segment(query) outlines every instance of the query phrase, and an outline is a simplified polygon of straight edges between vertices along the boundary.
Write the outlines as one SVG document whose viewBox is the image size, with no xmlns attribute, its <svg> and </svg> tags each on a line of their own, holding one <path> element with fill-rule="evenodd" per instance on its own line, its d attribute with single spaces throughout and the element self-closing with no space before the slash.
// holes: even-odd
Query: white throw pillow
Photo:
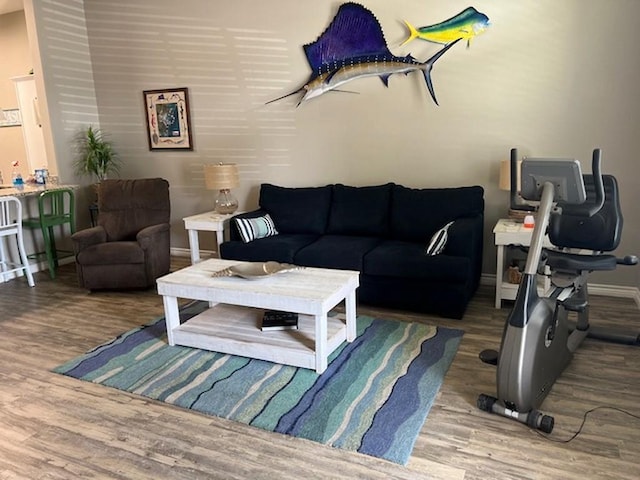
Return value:
<svg viewBox="0 0 640 480">
<path fill-rule="evenodd" d="M 448 238 L 448 228 L 455 222 L 451 221 L 443 227 L 434 233 L 430 240 L 425 252 L 428 255 L 432 256 L 440 254 L 444 249 L 446 245 Z"/>
<path fill-rule="evenodd" d="M 263 216 L 254 218 L 234 218 L 240 235 L 244 243 L 248 243 L 254 240 L 276 235 L 278 234 L 273 221 L 269 214 Z"/>
</svg>

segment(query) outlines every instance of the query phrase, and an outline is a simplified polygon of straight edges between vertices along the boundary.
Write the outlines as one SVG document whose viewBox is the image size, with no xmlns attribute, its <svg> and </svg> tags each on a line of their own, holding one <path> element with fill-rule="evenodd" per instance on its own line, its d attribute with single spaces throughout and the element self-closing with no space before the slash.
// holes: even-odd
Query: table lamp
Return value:
<svg viewBox="0 0 640 480">
<path fill-rule="evenodd" d="M 524 202 L 520 195 L 521 183 L 521 168 L 522 160 L 518 160 L 517 149 L 513 148 L 511 152 L 510 160 L 502 160 L 500 168 L 499 188 L 502 190 L 510 191 L 510 200 L 509 217 L 510 219 L 522 222 L 525 216 L 529 213 L 535 211 L 535 207 Z"/>
<path fill-rule="evenodd" d="M 239 185 L 239 176 L 236 164 L 227 164 L 219 163 L 219 164 L 204 165 L 205 184 L 207 189 L 212 190 L 218 190 L 219 192 L 215 200 L 215 212 L 222 214 L 230 214 L 235 212 L 238 207 L 238 201 L 229 191 Z"/>
</svg>

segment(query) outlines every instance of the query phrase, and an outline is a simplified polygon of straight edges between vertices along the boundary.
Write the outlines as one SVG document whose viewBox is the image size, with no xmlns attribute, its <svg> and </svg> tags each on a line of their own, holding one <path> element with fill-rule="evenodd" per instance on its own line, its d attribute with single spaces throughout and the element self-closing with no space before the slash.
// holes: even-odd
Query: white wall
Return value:
<svg viewBox="0 0 640 480">
<path fill-rule="evenodd" d="M 403 18 L 422 26 L 442 21 L 472 5 L 490 17 L 492 26 L 468 47 L 458 43 L 438 61 L 432 75 L 440 106 L 433 105 L 420 74 L 394 75 L 387 90 L 377 78 L 355 80 L 344 88 L 360 94 L 331 93 L 295 108 L 296 97 L 268 105 L 264 102 L 299 88 L 311 75 L 301 46 L 314 40 L 328 25 L 341 2 L 287 0 L 222 2 L 205 0 L 113 2 L 70 0 L 34 0 L 49 105 L 55 125 L 56 149 L 61 177 L 69 169 L 68 139 L 78 127 L 95 122 L 110 133 L 125 162 L 123 177 L 163 176 L 171 182 L 173 246 L 187 246 L 181 217 L 213 208 L 213 193 L 203 189 L 202 164 L 224 160 L 239 164 L 242 184 L 236 192 L 244 208 L 253 208 L 261 181 L 289 185 L 318 185 L 333 182 L 361 185 L 392 181 L 415 187 L 482 185 L 486 191 L 485 273 L 495 272 L 495 253 L 491 231 L 496 219 L 506 214 L 508 194 L 497 189 L 499 163 L 516 146 L 522 155 L 577 157 L 588 172 L 593 147 L 603 148 L 605 172 L 618 176 L 626 222 L 619 254 L 640 252 L 640 213 L 634 208 L 638 203 L 636 152 L 640 150 L 640 99 L 636 93 L 640 80 L 640 58 L 637 54 L 634 23 L 640 14 L 640 2 L 595 0 L 447 1 L 428 0 L 362 1 L 379 19 L 391 51 L 398 56 L 409 53 L 424 61 L 441 47 L 418 40 L 399 48 L 406 35 Z M 189 87 L 195 149 L 191 152 L 149 152 L 146 137 L 141 91 L 169 87 Z M 640 286 L 638 268 L 624 268 L 595 277 L 599 283 Z"/>
<path fill-rule="evenodd" d="M 0 64 L 0 108 L 7 109 L 19 108 L 15 86 L 11 78 L 28 74 L 33 65 L 31 61 L 24 14 L 23 10 L 0 15 L 0 49 L 2 57 Z M 7 184 L 11 184 L 11 173 L 15 170 L 12 166 L 12 162 L 19 161 L 18 171 L 25 177 L 29 174 L 24 140 L 21 126 L 0 127 L 0 171 L 3 175 L 3 181 Z"/>
</svg>

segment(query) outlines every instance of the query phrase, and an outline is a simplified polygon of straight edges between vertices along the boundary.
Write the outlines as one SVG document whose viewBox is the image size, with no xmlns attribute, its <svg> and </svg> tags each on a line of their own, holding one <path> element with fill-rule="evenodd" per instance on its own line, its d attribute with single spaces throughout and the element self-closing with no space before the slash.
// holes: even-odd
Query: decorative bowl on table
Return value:
<svg viewBox="0 0 640 480">
<path fill-rule="evenodd" d="M 275 274 L 303 269 L 304 267 L 291 264 L 272 261 L 265 262 L 249 262 L 231 266 L 219 271 L 213 273 L 212 277 L 230 277 L 235 276 L 247 279 L 258 279 L 267 277 Z"/>
</svg>

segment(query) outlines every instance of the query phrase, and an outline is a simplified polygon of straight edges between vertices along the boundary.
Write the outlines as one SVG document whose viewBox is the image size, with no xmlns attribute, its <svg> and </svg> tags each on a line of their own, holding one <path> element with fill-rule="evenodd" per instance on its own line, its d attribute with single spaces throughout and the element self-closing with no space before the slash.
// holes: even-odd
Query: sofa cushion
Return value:
<svg viewBox="0 0 640 480">
<path fill-rule="evenodd" d="M 138 232 L 143 228 L 152 225 L 170 222 L 170 202 L 169 185 L 166 180 L 159 178 L 146 178 L 144 179 L 108 179 L 101 181 L 98 185 L 98 203 L 99 213 L 97 223 L 105 229 L 107 236 L 107 241 L 133 240 Z"/>
<path fill-rule="evenodd" d="M 483 188 L 479 186 L 435 189 L 414 189 L 394 184 L 392 188 L 391 205 L 390 234 L 393 239 L 399 240 L 420 242 L 424 246 L 434 233 L 448 222 L 463 217 L 470 217 L 483 214 L 484 208 Z"/>
<path fill-rule="evenodd" d="M 360 187 L 355 187 L 338 184 L 334 185 L 327 232 L 328 234 L 345 235 L 374 236 L 383 237 L 387 235 L 388 229 L 390 198 L 392 182 L 384 185 Z"/>
<path fill-rule="evenodd" d="M 324 235 L 314 242 L 303 248 L 298 251 L 295 256 L 294 261 L 297 265 L 325 268 L 332 268 L 362 271 L 364 255 L 375 247 L 381 240 L 374 237 L 342 236 L 334 235 Z"/>
<path fill-rule="evenodd" d="M 312 234 L 324 234 L 327 225 L 332 192 L 332 186 L 296 188 L 282 187 L 270 184 L 261 184 L 259 203 L 261 208 L 271 215 L 277 230 L 281 233 Z"/>
<path fill-rule="evenodd" d="M 254 218 L 240 218 L 238 217 L 234 218 L 237 228 L 243 242 L 247 243 L 257 239 L 263 238 L 279 234 L 275 227 L 272 219 L 268 213 L 266 215 Z"/>
<path fill-rule="evenodd" d="M 286 263 L 294 263 L 294 257 L 297 251 L 315 241 L 319 237 L 316 235 L 311 235 L 303 234 L 299 235 L 291 234 L 280 234 L 278 235 L 259 239 L 249 243 L 245 243 L 241 241 L 231 241 L 225 242 L 220 245 L 220 258 L 227 259 L 249 261 L 258 261 L 262 262 L 271 260 Z"/>
<path fill-rule="evenodd" d="M 365 255 L 362 273 L 367 275 L 417 279 L 437 282 L 468 283 L 472 265 L 469 258 L 465 257 L 444 255 L 428 256 L 424 254 L 424 244 L 390 240 L 381 243 Z"/>
</svg>

